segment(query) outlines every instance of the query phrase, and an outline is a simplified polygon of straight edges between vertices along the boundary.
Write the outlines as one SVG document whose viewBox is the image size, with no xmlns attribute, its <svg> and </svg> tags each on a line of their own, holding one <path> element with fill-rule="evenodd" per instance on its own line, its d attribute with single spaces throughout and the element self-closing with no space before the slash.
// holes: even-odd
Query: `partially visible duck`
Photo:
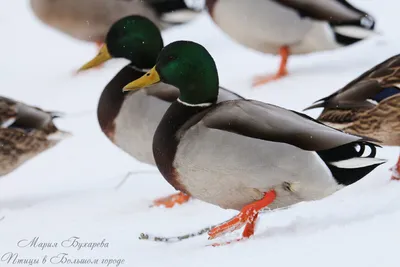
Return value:
<svg viewBox="0 0 400 267">
<path fill-rule="evenodd" d="M 349 133 L 365 136 L 379 140 L 382 145 L 393 146 L 400 146 L 400 55 L 395 55 L 367 71 L 335 93 L 318 101 L 313 105 L 304 110 L 306 110 L 323 107 L 323 111 L 317 119 L 325 124 Z M 393 170 L 393 174 L 392 179 L 400 180 L 400 156 L 397 163 Z"/>
<path fill-rule="evenodd" d="M 70 133 L 59 130 L 53 123 L 53 119 L 59 116 L 59 113 L 45 111 L 41 109 L 4 97 L 0 97 L 0 176 L 6 175 L 13 171 L 29 160 L 41 153 L 53 147 L 62 140 L 71 135 Z"/>
<path fill-rule="evenodd" d="M 214 228 L 209 233 L 211 239 L 244 226 L 243 238 L 251 236 L 254 232 L 255 221 L 260 210 L 268 206 L 273 209 L 290 205 L 303 201 L 320 199 L 335 192 L 344 186 L 355 183 L 385 161 L 375 158 L 376 146 L 365 138 L 347 134 L 320 123 L 303 114 L 253 100 L 238 99 L 217 103 L 219 88 L 219 81 L 215 62 L 206 49 L 197 43 L 186 41 L 180 41 L 169 44 L 162 50 L 154 67 L 142 77 L 125 86 L 123 90 L 135 90 L 161 82 L 176 86 L 180 91 L 180 96 L 167 110 L 155 132 L 153 142 L 153 152 L 157 166 L 164 177 L 175 188 L 196 198 L 224 208 L 240 210 L 239 214 L 232 219 Z M 368 155 L 362 156 L 366 146 L 372 150 Z"/>
<path fill-rule="evenodd" d="M 105 39 L 105 43 L 96 57 L 81 67 L 80 71 L 87 70 L 114 58 L 124 58 L 132 61 L 126 66 L 107 84 L 102 93 L 99 101 L 97 113 L 100 126 L 105 135 L 117 146 L 136 159 L 146 164 L 155 165 L 152 149 L 152 137 L 163 115 L 172 102 L 176 100 L 179 95 L 179 90 L 171 85 L 162 83 L 129 93 L 123 93 L 122 88 L 133 79 L 138 78 L 145 74 L 147 70 L 155 64 L 158 55 L 164 45 L 161 33 L 154 23 L 145 17 L 133 15 L 120 19 L 110 29 Z M 189 200 L 188 196 L 182 193 L 178 193 L 167 197 L 155 200 L 153 205 L 171 207 L 177 203 L 181 204 Z M 221 87 L 220 100 L 237 99 L 242 97 Z"/>
<path fill-rule="evenodd" d="M 371 35 L 375 25 L 374 19 L 365 12 L 351 5 L 345 0 L 254 0 L 250 1 L 226 0 L 205 0 L 209 13 L 216 24 L 227 34 L 242 45 L 263 53 L 280 54 L 281 62 L 277 74 L 254 77 L 253 86 L 258 86 L 273 80 L 278 79 L 287 75 L 287 62 L 290 54 L 302 54 L 334 49 L 353 44 Z"/>
<path fill-rule="evenodd" d="M 147 17 L 161 29 L 189 21 L 198 12 L 191 9 L 186 5 L 184 0 L 155 1 L 151 0 L 48 0 L 30 0 L 31 5 L 33 12 L 42 22 L 68 35 L 80 40 L 94 42 L 100 47 L 103 43 L 107 33 L 112 24 L 123 17 L 130 15 L 139 15 Z M 176 16 L 169 18 L 171 12 L 176 13 L 187 13 L 189 16 Z M 173 20 L 174 18 L 181 19 L 181 21 Z M 163 18 L 170 19 L 167 21 Z"/>
</svg>

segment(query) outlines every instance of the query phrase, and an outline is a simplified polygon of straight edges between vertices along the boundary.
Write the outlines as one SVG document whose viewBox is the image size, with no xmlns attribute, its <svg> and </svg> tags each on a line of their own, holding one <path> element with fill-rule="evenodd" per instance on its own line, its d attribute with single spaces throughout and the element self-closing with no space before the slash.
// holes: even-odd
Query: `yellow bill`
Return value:
<svg viewBox="0 0 400 267">
<path fill-rule="evenodd" d="M 156 83 L 160 82 L 160 78 L 158 73 L 155 68 L 154 66 L 153 68 L 141 77 L 134 81 L 126 85 L 123 89 L 123 91 L 131 91 L 140 89 L 144 87 L 149 86 Z"/>
<path fill-rule="evenodd" d="M 78 72 L 84 71 L 100 65 L 105 62 L 111 59 L 113 57 L 109 54 L 107 46 L 105 43 L 100 49 L 99 53 L 90 61 L 88 62 L 79 69 Z"/>
</svg>

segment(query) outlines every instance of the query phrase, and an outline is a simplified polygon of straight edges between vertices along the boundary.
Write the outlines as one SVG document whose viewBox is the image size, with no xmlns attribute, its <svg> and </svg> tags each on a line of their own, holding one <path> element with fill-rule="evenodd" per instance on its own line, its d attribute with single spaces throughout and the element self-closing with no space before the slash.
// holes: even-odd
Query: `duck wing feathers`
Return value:
<svg viewBox="0 0 400 267">
<path fill-rule="evenodd" d="M 296 10 L 300 13 L 301 16 L 308 17 L 318 20 L 328 21 L 331 25 L 356 24 L 360 24 L 360 26 L 364 26 L 369 29 L 373 27 L 374 21 L 370 16 L 367 16 L 367 13 L 356 8 L 346 1 L 344 0 L 317 0 L 319 1 L 311 0 L 272 0 L 281 4 Z"/>
<path fill-rule="evenodd" d="M 348 134 L 325 125 L 303 114 L 288 110 L 272 105 L 253 100 L 234 100 L 218 104 L 206 110 L 194 117 L 185 124 L 177 134 L 178 138 L 184 134 L 185 130 L 196 124 L 200 124 L 209 129 L 214 129 L 252 138 L 277 143 L 288 144 L 303 150 L 317 153 L 320 158 L 331 171 L 332 175 L 339 184 L 348 185 L 356 182 L 382 163 L 387 161 L 375 158 L 377 145 L 368 141 L 373 140 L 371 139 Z"/>
<path fill-rule="evenodd" d="M 21 102 L 15 101 L 11 99 L 4 97 L 0 97 L 0 124 L 2 128 L 6 128 L 10 126 L 17 128 L 26 129 L 42 129 L 48 127 L 49 124 L 52 124 L 52 119 L 61 116 L 61 113 L 53 112 L 48 112 L 36 107 L 30 106 Z"/>
<path fill-rule="evenodd" d="M 372 108 L 375 106 L 374 102 L 379 102 L 400 92 L 400 55 L 397 55 L 390 58 L 367 71 L 338 91 L 324 98 L 317 101 L 311 106 L 305 109 L 306 110 L 322 107 L 326 108 L 345 109 Z"/>
<path fill-rule="evenodd" d="M 216 106 L 215 109 L 205 115 L 202 120 L 206 127 L 231 132 L 253 138 L 264 140 L 284 143 L 293 145 L 304 150 L 315 151 L 327 150 L 353 142 L 367 140 L 360 137 L 349 135 L 318 122 L 308 116 L 272 105 L 253 100 L 234 100 L 225 102 Z"/>
</svg>

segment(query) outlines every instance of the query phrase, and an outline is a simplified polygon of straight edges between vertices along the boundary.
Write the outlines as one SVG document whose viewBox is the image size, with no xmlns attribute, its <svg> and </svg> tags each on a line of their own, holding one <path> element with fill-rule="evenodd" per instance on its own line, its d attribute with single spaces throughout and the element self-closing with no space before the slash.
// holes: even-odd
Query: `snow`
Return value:
<svg viewBox="0 0 400 267">
<path fill-rule="evenodd" d="M 69 116 L 56 122 L 60 128 L 73 132 L 74 136 L 26 164 L 0 181 L 0 218 L 5 216 L 0 223 L 0 266 L 29 265 L 29 261 L 18 264 L 6 264 L 7 252 L 17 253 L 21 259 L 31 259 L 31 265 L 42 266 L 57 265 L 57 260 L 51 258 L 65 252 L 70 259 L 97 258 L 100 266 L 107 266 L 101 259 L 108 258 L 118 260 L 108 266 L 164 267 L 195 266 L 249 266 L 253 264 L 260 266 L 386 266 L 398 266 L 398 241 L 400 237 L 397 224 L 400 220 L 400 183 L 389 181 L 389 168 L 394 165 L 398 155 L 398 148 L 383 148 L 378 156 L 390 160 L 361 181 L 323 200 L 298 204 L 290 208 L 262 214 L 259 218 L 255 236 L 249 240 L 217 248 L 206 246 L 213 243 L 204 235 L 177 243 L 157 243 L 137 239 L 141 231 L 164 236 L 172 236 L 196 231 L 206 226 L 222 222 L 237 213 L 194 200 L 171 210 L 148 207 L 154 198 L 173 193 L 173 188 L 158 174 L 156 169 L 139 163 L 122 152 L 108 141 L 99 129 L 95 112 L 98 99 L 104 86 L 127 61 L 121 60 L 108 63 L 104 69 L 73 76 L 73 72 L 95 54 L 95 45 L 75 40 L 44 25 L 32 15 L 27 0 L 12 1 L 0 0 L 1 65 L 0 94 L 48 109 L 66 112 Z M 197 41 L 204 45 L 215 57 L 220 73 L 221 84 L 245 96 L 300 111 L 318 99 L 336 90 L 376 64 L 399 52 L 400 34 L 395 20 L 400 3 L 387 0 L 353 0 L 354 4 L 372 14 L 376 19 L 380 35 L 359 44 L 339 50 L 292 57 L 289 63 L 290 77 L 255 89 L 250 88 L 252 76 L 275 71 L 278 64 L 278 57 L 251 51 L 233 42 L 220 31 L 205 14 L 188 24 L 171 29 L 163 33 L 166 43 L 183 39 Z M 86 248 L 68 247 L 63 241 L 78 236 L 80 242 L 106 242 L 108 247 Z M 57 248 L 23 247 L 36 237 L 42 242 L 59 243 Z M 133 175 L 119 190 L 115 188 L 128 171 L 147 171 L 147 173 Z M 229 240 L 239 236 L 239 231 L 223 239 Z M 307 112 L 313 116 L 318 115 L 319 110 Z M 47 255 L 47 263 L 41 263 Z"/>
</svg>

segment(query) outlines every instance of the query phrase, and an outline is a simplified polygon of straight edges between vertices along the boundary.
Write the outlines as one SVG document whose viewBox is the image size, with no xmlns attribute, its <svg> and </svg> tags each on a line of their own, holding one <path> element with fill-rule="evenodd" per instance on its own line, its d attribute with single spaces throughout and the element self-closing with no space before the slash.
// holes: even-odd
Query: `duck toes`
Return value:
<svg viewBox="0 0 400 267">
<path fill-rule="evenodd" d="M 318 120 L 326 124 L 351 134 L 361 135 L 379 140 L 380 144 L 388 146 L 400 146 L 400 55 L 395 55 L 367 71 L 336 92 L 324 98 L 317 101 L 311 106 L 305 109 L 323 108 L 323 112 L 319 115 Z M 393 169 L 392 179 L 400 180 L 400 158 Z"/>
<path fill-rule="evenodd" d="M 57 144 L 62 140 L 70 136 L 70 133 L 59 130 L 53 123 L 53 119 L 59 117 L 59 113 L 53 112 L 48 112 L 38 108 L 4 97 L 0 97 L 0 177 L 8 174 L 39 154 L 51 148 Z"/>
<path fill-rule="evenodd" d="M 80 71 L 88 70 L 113 58 L 124 58 L 131 61 L 128 65 L 123 68 L 105 87 L 100 97 L 97 112 L 98 121 L 102 130 L 111 142 L 140 162 L 155 166 L 152 150 L 152 137 L 163 115 L 171 103 L 176 100 L 179 95 L 179 90 L 175 87 L 162 83 L 144 88 L 135 92 L 123 93 L 121 89 L 133 79 L 138 78 L 145 74 L 145 70 L 151 68 L 156 62 L 157 57 L 164 45 L 160 31 L 155 24 L 145 17 L 133 15 L 118 20 L 109 30 L 105 39 L 105 43 L 96 57 L 81 67 Z M 189 200 L 189 196 L 180 192 L 176 194 L 155 200 L 152 205 L 159 206 L 172 207 L 176 204 L 181 204 Z M 243 97 L 221 87 L 219 100 L 238 99 Z"/>
<path fill-rule="evenodd" d="M 356 182 L 385 161 L 375 158 L 376 146 L 369 139 L 348 134 L 324 125 L 303 114 L 253 100 L 237 99 L 217 103 L 219 88 L 219 81 L 215 62 L 206 49 L 197 43 L 186 41 L 178 41 L 167 45 L 161 52 L 154 67 L 140 78 L 123 87 L 125 91 L 133 91 L 162 82 L 177 87 L 180 91 L 179 97 L 170 106 L 157 127 L 153 139 L 153 153 L 156 164 L 164 178 L 176 189 L 203 201 L 228 209 L 235 209 L 241 211 L 233 219 L 212 229 L 209 233 L 211 239 L 244 226 L 243 239 L 253 235 L 258 212 L 267 206 L 272 209 L 291 205 L 303 201 L 320 199 L 333 193 L 345 186 Z M 371 153 L 364 153 L 367 146 L 371 149 Z"/>
<path fill-rule="evenodd" d="M 334 49 L 353 44 L 370 36 L 374 28 L 375 22 L 371 16 L 351 5 L 345 0 L 255 0 L 251 1 L 223 0 L 206 0 L 206 5 L 209 13 L 214 22 L 229 36 L 240 44 L 257 51 L 268 54 L 280 54 L 281 61 L 277 74 L 258 76 L 253 79 L 253 86 L 260 86 L 270 81 L 279 79 L 288 75 L 287 64 L 289 55 L 296 54 L 303 54 Z"/>
</svg>

